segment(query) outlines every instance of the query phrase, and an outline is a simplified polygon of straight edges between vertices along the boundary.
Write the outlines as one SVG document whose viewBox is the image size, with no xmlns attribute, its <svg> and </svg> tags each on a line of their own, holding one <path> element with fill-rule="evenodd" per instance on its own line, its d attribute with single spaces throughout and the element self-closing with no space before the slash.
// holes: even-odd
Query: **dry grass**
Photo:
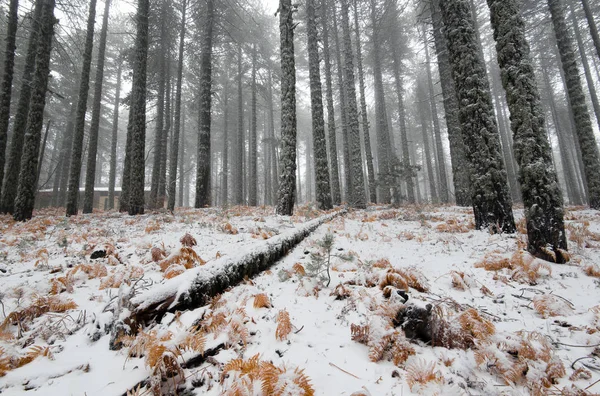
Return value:
<svg viewBox="0 0 600 396">
<path fill-rule="evenodd" d="M 22 356 L 12 356 L 8 355 L 4 349 L 0 347 L 0 377 L 6 376 L 7 372 L 23 366 L 30 363 L 37 358 L 41 356 L 47 357 L 47 358 L 52 360 L 53 356 L 50 350 L 50 347 L 44 347 L 35 345 L 29 348 L 26 354 Z"/>
<path fill-rule="evenodd" d="M 600 278 L 600 268 L 598 265 L 594 264 L 589 264 L 584 267 L 584 271 L 586 275 L 593 277 L 595 277 Z"/>
</svg>

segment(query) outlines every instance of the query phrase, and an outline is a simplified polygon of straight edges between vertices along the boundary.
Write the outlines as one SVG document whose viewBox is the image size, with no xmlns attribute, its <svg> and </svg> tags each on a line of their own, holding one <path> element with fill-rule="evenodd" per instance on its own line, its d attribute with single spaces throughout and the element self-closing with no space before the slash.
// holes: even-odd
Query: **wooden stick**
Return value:
<svg viewBox="0 0 600 396">
<path fill-rule="evenodd" d="M 345 373 L 357 379 L 361 379 L 359 377 L 343 369 L 336 365 L 331 362 L 330 361 L 329 365 L 336 368 Z"/>
</svg>

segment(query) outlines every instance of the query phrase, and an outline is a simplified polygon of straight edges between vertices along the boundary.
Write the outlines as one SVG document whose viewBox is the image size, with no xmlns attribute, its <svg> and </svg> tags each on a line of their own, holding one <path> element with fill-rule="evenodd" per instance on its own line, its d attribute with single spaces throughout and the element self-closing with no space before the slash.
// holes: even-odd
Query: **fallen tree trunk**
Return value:
<svg viewBox="0 0 600 396">
<path fill-rule="evenodd" d="M 117 333 L 123 333 L 127 327 L 132 332 L 137 331 L 138 326 L 144 326 L 161 319 L 168 312 L 183 311 L 197 308 L 207 304 L 213 297 L 238 284 L 246 278 L 250 278 L 269 268 L 285 255 L 318 227 L 322 224 L 346 212 L 342 210 L 319 217 L 303 224 L 292 230 L 286 231 L 267 240 L 256 243 L 250 250 L 238 254 L 220 258 L 205 266 L 197 267 L 133 297 L 129 302 L 130 317 L 119 321 L 127 326 L 113 326 Z M 120 334 L 111 334 L 113 340 L 117 340 Z M 119 345 L 115 345 L 113 349 L 118 349 Z"/>
</svg>

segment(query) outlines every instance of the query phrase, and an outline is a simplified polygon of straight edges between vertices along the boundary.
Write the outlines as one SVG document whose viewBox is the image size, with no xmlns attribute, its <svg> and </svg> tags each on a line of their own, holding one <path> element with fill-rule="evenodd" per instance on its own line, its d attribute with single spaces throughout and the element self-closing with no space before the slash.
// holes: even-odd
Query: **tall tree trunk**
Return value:
<svg viewBox="0 0 600 396">
<path fill-rule="evenodd" d="M 235 165 L 233 174 L 234 186 L 234 197 L 233 202 L 237 205 L 242 205 L 244 201 L 243 186 L 243 169 L 244 145 L 245 147 L 244 138 L 243 111 L 243 104 L 242 81 L 243 77 L 242 60 L 242 43 L 238 41 L 237 66 L 238 71 L 237 76 L 237 89 L 238 93 L 237 98 L 237 115 L 238 119 L 237 132 L 237 136 L 234 153 Z"/>
<path fill-rule="evenodd" d="M 223 141 L 222 164 L 222 206 L 228 206 L 229 201 L 228 197 L 229 193 L 228 187 L 229 165 L 228 148 L 229 150 L 229 72 L 229 67 L 230 61 L 225 66 L 225 74 L 223 84 L 223 100 L 222 104 L 223 108 Z"/>
<path fill-rule="evenodd" d="M 437 155 L 437 162 L 440 186 L 440 199 L 442 203 L 449 203 L 449 195 L 446 169 L 446 165 L 440 127 L 433 82 L 431 70 L 431 62 L 429 52 L 429 45 L 426 32 L 424 34 L 424 40 L 426 60 L 427 65 L 426 69 L 428 81 L 428 90 L 432 117 L 436 151 Z"/>
<path fill-rule="evenodd" d="M 115 188 L 116 182 L 117 149 L 117 143 L 119 124 L 119 117 L 120 95 L 122 79 L 122 67 L 123 61 L 119 56 L 117 68 L 117 82 L 115 90 L 115 98 L 113 108 L 113 115 L 112 126 L 111 143 L 110 162 L 109 179 L 108 202 L 108 209 L 114 209 Z"/>
<path fill-rule="evenodd" d="M 135 215 L 144 214 L 145 154 L 146 122 L 147 60 L 149 37 L 149 22 L 150 0 L 138 0 L 137 23 L 133 71 L 131 112 L 130 123 L 130 166 L 128 206 L 128 214 Z"/>
<path fill-rule="evenodd" d="M 72 96 L 71 108 L 68 117 L 64 135 L 61 144 L 61 159 L 62 161 L 60 171 L 60 184 L 59 193 L 56 198 L 56 202 L 55 206 L 60 207 L 65 207 L 68 187 L 69 171 L 70 162 L 72 147 L 72 141 L 74 128 L 75 118 L 77 111 L 77 96 L 79 84 L 77 82 L 76 87 L 77 87 L 76 91 Z"/>
<path fill-rule="evenodd" d="M 598 126 L 600 127 L 600 104 L 595 87 L 594 80 L 593 80 L 584 44 L 580 30 L 578 21 L 572 2 L 569 3 L 571 13 L 572 23 L 574 30 L 583 69 L 591 99 L 592 105 Z"/>
<path fill-rule="evenodd" d="M 18 22 L 18 0 L 10 0 L 7 25 L 6 42 L 6 46 L 4 60 L 4 66 L 2 84 L 0 95 L 0 193 L 2 189 L 2 182 L 4 179 L 4 172 L 6 157 L 7 138 L 8 132 L 11 102 L 12 92 L 12 84 L 13 78 L 16 43 L 16 37 Z"/>
<path fill-rule="evenodd" d="M 27 128 L 24 141 L 24 149 L 21 162 L 18 187 L 13 216 L 16 221 L 23 221 L 31 219 L 35 203 L 36 175 L 41 134 L 50 68 L 50 62 L 55 20 L 54 13 L 55 4 L 54 0 L 42 0 L 43 6 L 39 25 L 39 32 L 35 68 L 33 76 L 30 108 L 28 113 Z"/>
<path fill-rule="evenodd" d="M 182 97 L 183 60 L 184 56 L 186 25 L 187 0 L 184 0 L 182 6 L 182 15 L 179 42 L 176 90 L 175 97 L 174 126 L 170 156 L 168 190 L 167 194 L 168 198 L 168 210 L 173 211 L 175 207 L 175 200 L 176 192 L 178 156 L 180 148 L 181 113 Z M 183 176 L 181 168 L 180 170 L 179 181 L 180 185 L 182 184 Z M 182 206 L 182 191 L 180 187 L 180 197 L 179 206 Z"/>
<path fill-rule="evenodd" d="M 172 114 L 172 97 L 171 70 L 171 61 L 169 53 L 167 51 L 166 68 L 165 101 L 165 119 L 163 131 L 161 135 L 160 154 L 160 161 L 158 181 L 158 187 L 156 203 L 156 208 L 164 208 L 167 180 L 167 161 L 168 141 L 168 137 L 171 130 Z"/>
<path fill-rule="evenodd" d="M 257 61 L 256 44 L 253 44 L 252 51 L 251 94 L 251 107 L 249 139 L 249 177 L 249 185 L 248 200 L 249 206 L 257 206 L 257 186 L 258 182 L 257 161 L 257 103 L 256 92 L 257 88 L 256 83 L 256 63 Z"/>
<path fill-rule="evenodd" d="M 364 142 L 368 182 L 368 194 L 370 202 L 377 203 L 377 191 L 376 187 L 375 174 L 373 162 L 373 158 L 369 128 L 366 100 L 364 74 L 362 60 L 362 54 L 360 34 L 358 15 L 358 7 L 357 0 L 354 0 L 354 24 L 356 47 L 357 68 L 359 80 L 360 104 L 360 110 L 362 118 L 362 126 Z"/>
<path fill-rule="evenodd" d="M 506 171 L 502 165 L 501 149 L 499 135 L 495 119 L 489 85 L 486 76 L 485 65 L 478 52 L 474 27 L 467 0 L 453 0 L 440 3 L 452 69 L 459 102 L 459 112 L 467 158 L 471 166 L 471 194 L 475 218 L 476 229 L 489 228 L 493 231 L 513 233 L 516 229 L 512 212 L 512 204 L 508 187 Z"/>
<path fill-rule="evenodd" d="M 277 198 L 279 177 L 278 170 L 277 141 L 275 135 L 274 107 L 272 85 L 272 70 L 269 70 L 267 84 L 268 82 L 268 95 L 269 127 L 269 138 L 270 144 L 269 144 L 271 168 L 271 190 L 270 192 L 272 204 L 275 205 Z"/>
<path fill-rule="evenodd" d="M 349 22 L 349 0 L 342 0 L 341 18 L 344 41 L 344 54 L 345 66 L 344 71 L 345 81 L 345 89 L 347 98 L 347 116 L 349 137 L 348 144 L 350 159 L 352 191 L 350 205 L 356 208 L 366 208 L 366 200 L 364 184 L 363 163 L 361 150 L 358 111 L 356 97 L 352 47 Z"/>
<path fill-rule="evenodd" d="M 338 33 L 339 31 L 337 22 L 338 18 L 336 10 L 336 3 L 333 2 L 332 12 L 333 24 L 333 32 L 335 47 L 335 52 L 337 69 L 340 110 L 340 119 L 341 127 L 343 152 L 344 186 L 344 200 L 350 203 L 352 195 L 352 187 L 351 169 L 349 149 L 349 128 L 346 87 L 344 79 L 344 68 L 341 55 L 342 49 L 340 42 Z"/>
<path fill-rule="evenodd" d="M 185 116 L 182 110 L 181 123 L 181 134 L 180 139 L 178 160 L 179 160 L 179 175 L 180 180 L 178 192 L 179 197 L 178 204 L 179 207 L 187 206 L 187 199 L 184 200 L 184 188 L 187 184 L 187 173 L 184 167 L 184 160 L 186 152 L 185 135 Z"/>
<path fill-rule="evenodd" d="M 330 180 L 332 203 L 334 205 L 339 205 L 341 201 L 339 172 L 336 129 L 334 108 L 331 65 L 329 34 L 328 0 L 322 0 L 321 5 L 321 11 L 323 50 L 323 54 L 325 78 L 327 109 L 327 124 L 328 130 L 327 134 L 329 139 L 329 158 Z"/>
<path fill-rule="evenodd" d="M 96 13 L 96 0 L 90 0 L 89 14 L 87 24 L 86 38 L 83 56 L 83 63 L 81 75 L 76 117 L 75 122 L 73 141 L 72 145 L 67 198 L 66 213 L 67 216 L 77 215 L 78 211 L 78 202 L 81 171 L 83 152 L 83 147 L 85 124 L 85 119 L 89 90 L 90 71 L 91 65 L 93 45 L 95 17 Z"/>
<path fill-rule="evenodd" d="M 520 13 L 520 3 L 516 0 L 487 0 L 489 7 L 503 85 L 505 90 L 510 111 L 516 159 L 520 170 L 519 174 L 526 217 L 528 237 L 528 252 L 545 260 L 562 263 L 569 259 L 563 253 L 567 248 L 567 244 L 564 224 L 563 201 L 552 159 L 551 149 L 547 139 L 544 116 L 530 55 L 530 49 L 525 34 L 525 24 Z"/>
<path fill-rule="evenodd" d="M 48 120 L 45 130 L 38 162 L 38 166 L 36 174 L 36 192 L 39 187 L 39 181 L 45 153 L 48 136 L 51 123 L 51 120 Z"/>
<path fill-rule="evenodd" d="M 433 32 L 436 50 L 444 106 L 444 110 L 450 146 L 451 161 L 453 176 L 454 191 L 456 204 L 460 206 L 471 206 L 468 167 L 466 163 L 465 148 L 463 143 L 461 127 L 458 115 L 458 108 L 459 108 L 454 81 L 452 76 L 447 45 L 443 32 L 443 24 L 439 4 L 439 0 L 432 0 L 431 4 L 432 8 L 432 12 Z"/>
<path fill-rule="evenodd" d="M 331 191 L 330 187 L 324 122 L 321 77 L 319 63 L 317 23 L 315 0 L 307 0 L 306 5 L 306 23 L 308 42 L 309 72 L 310 86 L 313 146 L 315 163 L 316 200 L 320 209 L 324 210 L 328 210 L 332 208 Z"/>
<path fill-rule="evenodd" d="M 21 89 L 13 124 L 13 131 L 6 164 L 6 172 L 3 179 L 0 176 L 0 182 L 3 180 L 3 185 L 0 204 L 0 212 L 7 213 L 13 213 L 14 209 L 14 203 L 17 193 L 22 153 L 30 102 L 31 92 L 32 88 L 30 83 L 36 64 L 36 57 L 39 33 L 40 28 L 39 24 L 42 14 L 43 0 L 36 0 L 35 7 L 32 16 L 32 24 L 28 40 L 28 44 L 23 73 L 21 80 Z M 1 167 L 4 172 L 4 162 Z M 0 149 L 4 153 L 4 149 Z"/>
<path fill-rule="evenodd" d="M 581 0 L 585 13 L 588 23 L 590 31 L 598 57 L 600 59 L 600 37 L 597 26 L 594 20 L 594 15 L 590 7 L 588 0 Z"/>
<path fill-rule="evenodd" d="M 567 28 L 563 4 L 561 0 L 547 0 L 551 15 L 567 85 L 566 87 L 574 117 L 575 127 L 581 151 L 585 177 L 587 184 L 589 204 L 591 208 L 600 209 L 600 158 L 582 85 L 573 48 L 573 44 Z"/>
<path fill-rule="evenodd" d="M 429 140 L 429 115 L 422 103 L 427 103 L 427 95 L 425 91 L 424 82 L 419 80 L 417 88 L 417 99 L 420 104 L 419 109 L 423 143 L 423 149 L 425 158 L 428 182 L 429 182 L 429 188 L 431 200 L 432 203 L 438 203 L 439 201 L 436 184 L 436 180 L 433 165 L 432 152 Z"/>
<path fill-rule="evenodd" d="M 212 95 L 211 91 L 212 75 L 212 60 L 214 8 L 214 4 L 213 0 L 207 0 L 206 17 L 203 34 L 202 44 L 201 67 L 200 90 L 199 130 L 198 139 L 196 189 L 195 208 L 201 208 L 210 205 L 211 159 L 210 149 L 211 139 L 211 111 Z"/>
<path fill-rule="evenodd" d="M 282 150 L 280 162 L 281 173 L 278 194 L 278 199 L 276 211 L 278 215 L 292 215 L 295 197 L 296 181 L 296 130 L 297 126 L 296 111 L 296 87 L 295 66 L 293 37 L 294 33 L 293 13 L 295 8 L 290 0 L 279 0 L 280 30 L 281 87 L 281 128 Z"/>
<path fill-rule="evenodd" d="M 94 100 L 92 107 L 92 114 L 91 125 L 89 135 L 88 151 L 86 173 L 83 213 L 91 213 L 93 209 L 95 180 L 96 176 L 96 161 L 98 146 L 98 141 L 100 118 L 105 58 L 109 13 L 111 1 L 105 0 L 105 7 L 99 45 L 97 66 L 95 79 Z"/>
</svg>

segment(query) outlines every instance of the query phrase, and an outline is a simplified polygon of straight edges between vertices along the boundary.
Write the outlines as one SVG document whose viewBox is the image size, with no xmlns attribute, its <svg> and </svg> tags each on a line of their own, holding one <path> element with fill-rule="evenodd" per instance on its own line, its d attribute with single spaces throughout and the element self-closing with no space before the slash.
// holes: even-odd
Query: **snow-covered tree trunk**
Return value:
<svg viewBox="0 0 600 396">
<path fill-rule="evenodd" d="M 360 109 L 366 160 L 368 184 L 368 195 L 370 202 L 377 202 L 377 187 L 373 162 L 373 156 L 372 152 L 366 101 L 364 73 L 362 59 L 361 37 L 360 33 L 358 13 L 358 5 L 357 0 L 354 0 L 354 25 L 356 52 L 357 66 L 359 81 L 360 105 Z"/>
<path fill-rule="evenodd" d="M 536 256 L 550 261 L 562 263 L 567 260 L 562 251 L 567 250 L 567 245 L 564 224 L 563 201 L 552 159 L 552 152 L 547 138 L 545 120 L 530 55 L 530 49 L 525 34 L 525 24 L 520 14 L 520 5 L 517 0 L 487 0 L 490 10 L 491 22 L 494 32 L 498 60 L 501 71 L 502 79 L 511 115 L 511 127 L 513 134 L 515 156 L 520 168 L 519 175 L 527 225 L 529 252 Z"/>
<path fill-rule="evenodd" d="M 311 106 L 313 148 L 314 152 L 316 184 L 316 200 L 320 209 L 327 210 L 332 208 L 331 194 L 327 155 L 327 146 L 326 142 L 323 110 L 322 89 L 320 73 L 317 30 L 317 21 L 315 0 L 307 0 L 306 5 L 306 23 L 308 42 L 309 70 Z"/>
<path fill-rule="evenodd" d="M 175 201 L 177 181 L 178 176 L 177 171 L 179 154 L 183 157 L 182 153 L 179 153 L 181 145 L 180 142 L 182 94 L 182 87 L 183 73 L 186 26 L 186 22 L 187 0 L 184 0 L 182 4 L 182 11 L 180 33 L 179 39 L 178 58 L 176 81 L 175 101 L 174 122 L 174 127 L 170 153 L 169 160 L 169 177 L 167 191 L 168 201 L 167 208 L 172 211 L 175 209 Z M 181 186 L 183 174 L 180 169 L 179 176 Z"/>
<path fill-rule="evenodd" d="M 550 11 L 560 54 L 561 61 L 566 80 L 566 87 L 575 123 L 575 128 L 581 151 L 584 172 L 587 185 L 589 204 L 591 208 L 600 209 L 600 158 L 585 97 L 573 48 L 573 44 L 567 28 L 564 6 L 562 0 L 547 0 Z"/>
<path fill-rule="evenodd" d="M 90 2 L 85 44 L 83 55 L 83 63 L 78 97 L 77 108 L 72 145 L 69 175 L 66 211 L 67 216 L 77 215 L 78 211 L 78 203 L 81 171 L 83 152 L 83 145 L 85 125 L 85 119 L 89 90 L 90 71 L 91 65 L 93 45 L 95 17 L 96 13 L 96 0 L 91 0 Z"/>
<path fill-rule="evenodd" d="M 17 193 L 18 184 L 22 154 L 30 102 L 32 88 L 30 82 L 35 69 L 38 40 L 40 27 L 39 24 L 42 14 L 43 0 L 36 0 L 32 17 L 32 23 L 29 35 L 23 73 L 21 79 L 21 83 L 20 94 L 13 123 L 13 130 L 6 165 L 6 172 L 3 179 L 0 180 L 3 184 L 0 205 L 0 212 L 5 213 L 13 213 L 14 209 L 14 203 Z M 4 172 L 4 162 L 1 167 Z"/>
<path fill-rule="evenodd" d="M 110 162 L 109 177 L 108 204 L 108 209 L 114 209 L 115 188 L 116 182 L 117 151 L 117 143 L 119 124 L 119 117 L 120 95 L 122 79 L 122 71 L 123 61 L 119 56 L 117 68 L 117 81 L 115 91 L 115 96 L 113 108 L 112 133 L 111 136 Z"/>
<path fill-rule="evenodd" d="M 294 28 L 293 17 L 294 7 L 291 0 L 279 0 L 280 30 L 281 87 L 281 128 L 282 150 L 280 162 L 280 169 L 281 173 L 278 194 L 278 199 L 276 213 L 282 215 L 292 215 L 295 197 L 296 183 L 296 130 L 297 126 L 296 113 L 296 84 L 294 50 Z"/>
<path fill-rule="evenodd" d="M 512 204 L 505 170 L 503 165 L 499 135 L 494 115 L 492 99 L 483 61 L 479 56 L 470 8 L 467 0 L 448 0 L 440 3 L 452 70 L 459 102 L 459 112 L 467 158 L 470 164 L 471 195 L 477 229 L 488 228 L 494 232 L 515 232 L 515 226 L 512 210 Z"/>
<path fill-rule="evenodd" d="M 129 189 L 127 209 L 130 215 L 144 214 L 145 149 L 146 127 L 146 100 L 147 58 L 149 39 L 149 24 L 150 0 L 138 0 L 136 23 L 136 39 L 134 49 L 134 57 L 132 91 L 132 104 L 130 110 L 131 114 L 128 127 L 128 139 L 130 139 L 130 169 L 129 180 L 124 179 L 123 185 L 128 184 Z"/>
<path fill-rule="evenodd" d="M 344 79 L 347 103 L 348 139 L 348 147 L 350 159 L 352 191 L 351 198 L 348 203 L 353 207 L 358 208 L 366 208 L 366 202 L 362 156 L 360 142 L 360 135 L 358 111 L 356 96 L 355 79 L 353 61 L 353 56 L 349 20 L 349 0 L 342 0 L 341 18 L 342 24 L 344 47 L 344 59 L 345 63 L 344 72 Z"/>
<path fill-rule="evenodd" d="M 329 31 L 328 27 L 329 21 L 327 10 L 328 10 L 328 0 L 322 0 L 321 5 L 321 11 L 323 51 L 325 78 L 327 109 L 327 121 L 329 145 L 329 158 L 330 180 L 332 203 L 334 205 L 339 205 L 341 201 L 339 172 L 336 129 L 334 108 L 331 63 L 329 36 Z"/>
<path fill-rule="evenodd" d="M 18 0 L 10 0 L 9 7 L 7 28 L 6 35 L 6 46 L 4 58 L 4 66 L 1 90 L 0 93 L 0 193 L 2 189 L 2 182 L 4 179 L 4 172 L 6 157 L 6 152 L 10 112 L 12 92 L 12 84 L 13 78 L 16 43 L 16 36 L 18 24 Z"/>
<path fill-rule="evenodd" d="M 202 42 L 200 93 L 199 127 L 198 142 L 195 207 L 200 208 L 210 205 L 211 171 L 211 156 L 210 152 L 211 134 L 212 70 L 213 33 L 214 15 L 214 0 L 207 0 L 205 21 Z"/>
<path fill-rule="evenodd" d="M 462 137 L 461 125 L 458 117 L 458 101 L 449 61 L 449 55 L 447 49 L 447 44 L 443 32 L 443 24 L 441 14 L 439 7 L 439 0 L 432 0 L 431 4 L 432 10 L 433 33 L 436 50 L 444 106 L 444 110 L 450 146 L 451 161 L 453 177 L 454 191 L 456 204 L 460 206 L 470 206 L 471 204 L 468 167 L 466 163 L 465 149 Z"/>
<path fill-rule="evenodd" d="M 249 177 L 249 183 L 248 200 L 249 206 L 257 206 L 258 203 L 257 198 L 258 172 L 257 167 L 257 87 L 256 81 L 257 65 L 257 57 L 256 44 L 253 44 L 252 51 L 251 91 L 251 118 L 249 138 Z"/>
<path fill-rule="evenodd" d="M 83 207 L 83 213 L 91 213 L 93 209 L 94 199 L 94 192 L 96 173 L 96 160 L 98 148 L 98 142 L 100 122 L 104 72 L 104 68 L 108 27 L 108 20 L 111 1 L 105 0 L 105 5 L 102 25 L 98 50 L 98 57 L 96 71 L 94 93 L 94 99 L 92 107 L 92 116 L 89 134 L 85 183 L 85 189 Z"/>
<path fill-rule="evenodd" d="M 43 8 L 40 19 L 37 52 L 35 60 L 35 70 L 33 75 L 30 108 L 28 113 L 27 126 L 24 141 L 24 148 L 21 162 L 18 187 L 13 216 L 16 221 L 23 221 L 31 219 L 35 201 L 37 170 L 41 133 L 43 126 L 43 121 L 50 67 L 50 62 L 54 32 L 54 26 L 56 22 L 54 15 L 55 0 L 42 0 Z"/>
</svg>

